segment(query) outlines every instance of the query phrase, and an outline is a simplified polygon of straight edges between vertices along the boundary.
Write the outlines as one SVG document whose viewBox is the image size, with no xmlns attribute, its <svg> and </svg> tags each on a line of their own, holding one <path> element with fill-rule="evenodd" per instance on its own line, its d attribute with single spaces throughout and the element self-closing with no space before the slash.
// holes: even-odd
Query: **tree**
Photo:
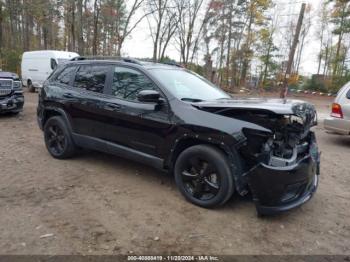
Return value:
<svg viewBox="0 0 350 262">
<path fill-rule="evenodd" d="M 247 27 L 246 38 L 242 48 L 243 56 L 241 75 L 241 85 L 245 85 L 246 78 L 248 70 L 253 54 L 252 46 L 255 41 L 255 26 L 259 26 L 263 25 L 265 18 L 264 13 L 271 5 L 271 0 L 251 0 L 247 2 L 247 13 L 248 23 Z"/>
<path fill-rule="evenodd" d="M 331 22 L 334 24 L 335 28 L 333 32 L 334 34 L 338 36 L 337 46 L 336 50 L 334 63 L 333 68 L 333 76 L 339 76 L 341 65 L 343 62 L 341 59 L 341 50 L 343 41 L 345 34 L 349 33 L 350 31 L 350 5 L 349 1 L 345 0 L 336 0 L 330 2 L 334 2 L 333 13 L 332 11 L 331 19 L 332 17 Z"/>
<path fill-rule="evenodd" d="M 131 9 L 127 11 L 128 12 L 124 14 L 125 16 L 118 17 L 117 28 L 116 27 L 117 33 L 117 40 L 118 38 L 117 47 L 117 56 L 120 56 L 122 47 L 126 39 L 135 29 L 143 19 L 149 15 L 149 13 L 142 14 L 140 18 L 133 20 L 137 11 L 141 8 L 145 0 L 133 0 L 132 4 Z"/>
<path fill-rule="evenodd" d="M 272 21 L 270 28 L 266 29 L 267 28 L 261 29 L 260 34 L 259 41 L 260 39 L 260 50 L 261 54 L 259 58 L 262 63 L 262 70 L 260 78 L 263 86 L 266 86 L 268 78 L 272 74 L 273 76 L 276 72 L 277 67 L 277 63 L 273 60 L 276 56 L 275 52 L 279 49 L 275 46 L 274 41 L 274 37 L 273 37 L 276 29 L 275 25 Z"/>
<path fill-rule="evenodd" d="M 323 51 L 325 42 L 327 35 L 329 17 L 327 7 L 327 3 L 322 3 L 320 11 L 319 20 L 319 27 L 317 31 L 317 36 L 319 36 L 320 42 L 320 49 L 318 57 L 318 69 L 317 74 L 320 74 L 322 61 L 323 59 Z"/>
<path fill-rule="evenodd" d="M 175 4 L 178 17 L 177 30 L 177 42 L 179 47 L 180 53 L 180 62 L 186 65 L 193 61 L 195 55 L 198 50 L 198 42 L 202 31 L 204 26 L 203 19 L 200 24 L 199 13 L 203 4 L 204 0 L 175 0 Z"/>
<path fill-rule="evenodd" d="M 171 39 L 175 33 L 177 26 L 177 20 L 176 15 L 172 1 L 168 0 L 147 0 L 147 11 L 150 12 L 150 16 L 147 18 L 149 25 L 150 32 L 153 42 L 153 61 L 158 61 L 163 59 L 167 48 Z"/>
</svg>

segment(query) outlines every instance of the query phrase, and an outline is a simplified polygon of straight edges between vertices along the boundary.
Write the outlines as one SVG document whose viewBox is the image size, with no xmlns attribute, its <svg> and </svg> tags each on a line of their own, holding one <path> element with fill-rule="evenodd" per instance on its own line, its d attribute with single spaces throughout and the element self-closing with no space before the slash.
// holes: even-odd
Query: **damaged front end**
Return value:
<svg viewBox="0 0 350 262">
<path fill-rule="evenodd" d="M 240 154 L 244 160 L 245 170 L 241 177 L 242 183 L 247 185 L 252 193 L 259 214 L 264 215 L 268 215 L 289 210 L 301 205 L 310 199 L 317 188 L 318 180 L 318 176 L 320 172 L 320 155 L 316 141 L 315 135 L 311 128 L 317 124 L 317 116 L 314 106 L 303 102 L 299 102 L 290 105 L 290 111 L 286 110 L 279 112 L 265 108 L 239 108 L 238 106 L 234 108 L 222 108 L 214 112 L 218 114 L 252 123 L 266 129 L 267 132 L 248 127 L 241 129 L 245 138 L 238 148 Z"/>
</svg>

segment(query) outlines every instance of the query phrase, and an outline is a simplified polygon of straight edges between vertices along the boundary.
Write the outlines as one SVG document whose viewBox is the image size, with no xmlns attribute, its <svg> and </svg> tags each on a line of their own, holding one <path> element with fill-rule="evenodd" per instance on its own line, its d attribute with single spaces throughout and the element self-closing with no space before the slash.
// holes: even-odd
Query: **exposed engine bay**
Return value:
<svg viewBox="0 0 350 262">
<path fill-rule="evenodd" d="M 317 115 L 313 106 L 307 103 L 303 103 L 292 106 L 293 114 L 278 114 L 269 110 L 262 109 L 230 108 L 209 108 L 212 113 L 218 114 L 252 123 L 265 128 L 272 132 L 265 132 L 258 130 L 246 128 L 242 130 L 246 139 L 240 150 L 249 165 L 248 169 L 260 163 L 268 166 L 281 168 L 295 165 L 303 156 L 308 155 L 310 147 L 313 142 L 313 132 L 310 132 L 311 127 L 317 125 Z"/>
<path fill-rule="evenodd" d="M 197 103 L 193 106 L 199 109 L 219 116 L 223 116 L 233 131 L 230 135 L 234 138 L 234 143 L 230 146 L 238 153 L 240 160 L 240 172 L 234 176 L 237 192 L 243 196 L 251 192 L 259 214 L 272 214 L 276 212 L 286 211 L 301 205 L 310 199 L 318 187 L 318 176 L 320 172 L 320 154 L 317 144 L 315 135 L 311 128 L 317 124 L 317 114 L 313 105 L 300 100 L 290 100 L 258 98 L 256 99 L 229 99 L 221 101 L 210 101 Z M 232 169 L 235 173 L 237 169 L 232 164 Z"/>
</svg>

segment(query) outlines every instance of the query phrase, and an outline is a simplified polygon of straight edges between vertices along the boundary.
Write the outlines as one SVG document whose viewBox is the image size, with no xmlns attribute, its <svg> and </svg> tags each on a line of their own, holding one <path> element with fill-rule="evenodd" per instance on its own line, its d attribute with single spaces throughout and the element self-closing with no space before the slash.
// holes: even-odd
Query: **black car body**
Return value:
<svg viewBox="0 0 350 262">
<path fill-rule="evenodd" d="M 46 145 L 53 156 L 59 158 L 67 158 L 57 153 L 63 148 L 70 154 L 75 146 L 94 149 L 136 160 L 160 169 L 164 169 L 174 173 L 177 183 L 185 197 L 193 203 L 205 207 L 212 207 L 226 202 L 231 196 L 234 190 L 243 196 L 251 192 L 259 214 L 271 214 L 288 210 L 301 205 L 310 199 L 317 187 L 320 161 L 320 156 L 315 136 L 311 128 L 318 123 L 315 108 L 311 105 L 302 101 L 271 99 L 234 99 L 225 94 L 219 99 L 210 99 L 210 91 L 214 97 L 219 90 L 210 90 L 209 83 L 185 69 L 174 66 L 150 63 L 142 63 L 131 60 L 111 61 L 82 60 L 71 62 L 58 68 L 50 77 L 39 94 L 38 115 L 39 126 L 44 130 Z M 185 85 L 193 82 L 206 87 L 209 93 L 200 94 L 208 99 L 180 98 L 174 93 L 189 94 L 190 87 Z M 54 117 L 52 124 L 47 122 Z M 221 176 L 228 172 L 229 176 Z"/>
<path fill-rule="evenodd" d="M 22 89 L 21 82 L 17 74 L 8 72 L 0 72 L 0 113 L 18 113 L 23 110 L 24 98 Z"/>
</svg>

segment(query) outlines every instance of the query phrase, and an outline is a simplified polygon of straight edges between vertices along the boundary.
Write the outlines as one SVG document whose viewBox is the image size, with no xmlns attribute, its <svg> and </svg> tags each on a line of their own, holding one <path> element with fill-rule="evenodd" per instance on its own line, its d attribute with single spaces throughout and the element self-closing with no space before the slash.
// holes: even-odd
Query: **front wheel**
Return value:
<svg viewBox="0 0 350 262">
<path fill-rule="evenodd" d="M 187 200 L 196 205 L 207 208 L 212 208 L 224 204 L 232 195 L 234 191 L 234 182 L 227 156 L 220 150 L 212 146 L 206 145 L 199 145 L 188 148 L 180 154 L 176 162 L 174 170 L 175 180 L 180 191 Z"/>
<path fill-rule="evenodd" d="M 56 116 L 47 120 L 44 129 L 44 137 L 46 146 L 49 152 L 54 158 L 61 159 L 66 159 L 72 157 L 76 151 L 76 147 L 71 137 L 71 135 L 64 120 L 60 116 Z"/>
<path fill-rule="evenodd" d="M 35 88 L 30 80 L 29 82 L 28 80 L 27 87 L 28 85 L 28 90 L 30 93 L 34 93 L 35 92 Z"/>
</svg>

